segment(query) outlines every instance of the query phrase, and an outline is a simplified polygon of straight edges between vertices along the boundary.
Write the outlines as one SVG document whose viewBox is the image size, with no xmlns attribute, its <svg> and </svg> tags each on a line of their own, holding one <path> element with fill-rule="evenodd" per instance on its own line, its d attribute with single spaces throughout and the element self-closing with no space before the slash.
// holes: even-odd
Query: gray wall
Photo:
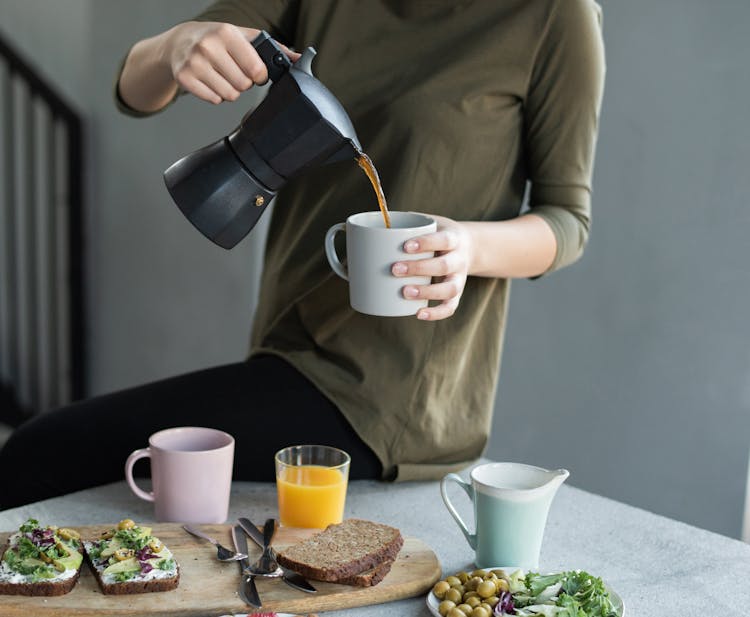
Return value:
<svg viewBox="0 0 750 617">
<path fill-rule="evenodd" d="M 744 326 L 750 303 L 748 260 L 750 137 L 745 120 L 749 86 L 745 29 L 750 20 L 750 3 L 725 0 L 707 5 L 696 0 L 628 1 L 603 0 L 608 73 L 595 180 L 595 221 L 589 249 L 579 265 L 536 282 L 515 281 L 490 456 L 571 469 L 571 484 L 729 535 L 739 536 L 750 442 L 750 348 Z M 229 253 L 214 247 L 195 232 L 172 205 L 162 185 L 161 171 L 176 158 L 232 128 L 250 102 L 245 95 L 239 104 L 215 107 L 187 98 L 158 118 L 136 121 L 117 114 L 111 104 L 111 82 L 122 55 L 133 41 L 157 32 L 195 12 L 204 3 L 198 0 L 164 2 L 97 0 L 0 0 L 0 28 L 66 92 L 86 116 L 89 150 L 87 262 L 91 391 L 97 393 L 243 357 L 255 297 L 262 232 Z"/>
<path fill-rule="evenodd" d="M 147 119 L 131 119 L 116 112 L 111 95 L 115 74 L 129 47 L 138 39 L 154 35 L 202 10 L 208 0 L 133 1 L 93 0 L 0 0 L 0 31 L 84 114 L 88 163 L 86 229 L 88 379 L 91 394 L 97 394 L 212 365 L 241 360 L 246 354 L 261 262 L 263 229 L 231 252 L 215 247 L 198 235 L 173 204 L 162 183 L 162 170 L 181 156 L 229 132 L 258 97 L 248 92 L 236 103 L 217 107 L 186 97 L 164 115 Z"/>
<path fill-rule="evenodd" d="M 657 1 L 603 1 L 608 70 L 594 185 L 594 222 L 589 248 L 580 264 L 541 281 L 515 283 L 490 456 L 571 468 L 571 484 L 732 536 L 740 536 L 750 437 L 750 346 L 747 339 L 750 308 L 750 133 L 747 120 L 750 2 Z"/>
</svg>

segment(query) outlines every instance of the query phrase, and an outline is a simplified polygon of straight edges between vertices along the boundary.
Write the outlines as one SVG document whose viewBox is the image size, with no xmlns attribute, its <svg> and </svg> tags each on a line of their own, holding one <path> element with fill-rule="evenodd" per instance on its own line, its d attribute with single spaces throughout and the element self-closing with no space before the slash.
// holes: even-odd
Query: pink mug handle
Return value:
<svg viewBox="0 0 750 617">
<path fill-rule="evenodd" d="M 149 502 L 153 502 L 155 499 L 153 492 L 147 492 L 138 487 L 134 481 L 132 473 L 135 462 L 143 458 L 150 458 L 151 456 L 150 448 L 145 448 L 136 450 L 129 455 L 126 461 L 125 470 L 125 475 L 127 483 L 134 494 L 138 497 Z"/>
</svg>

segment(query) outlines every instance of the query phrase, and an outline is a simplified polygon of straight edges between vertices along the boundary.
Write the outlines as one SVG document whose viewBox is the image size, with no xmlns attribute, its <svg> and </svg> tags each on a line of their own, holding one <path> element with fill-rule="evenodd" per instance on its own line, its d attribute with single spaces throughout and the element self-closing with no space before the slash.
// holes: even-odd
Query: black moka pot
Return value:
<svg viewBox="0 0 750 617">
<path fill-rule="evenodd" d="M 266 32 L 262 32 L 251 42 L 267 67 L 272 85 L 261 104 L 245 116 L 239 126 L 230 135 L 175 162 L 164 173 L 165 183 L 172 197 L 182 212 L 201 233 L 223 248 L 231 249 L 251 230 L 270 201 L 289 178 L 302 171 L 315 166 L 358 157 L 361 148 L 350 119 L 340 103 L 324 85 L 311 74 L 311 63 L 316 51 L 309 46 L 294 65 Z"/>
</svg>

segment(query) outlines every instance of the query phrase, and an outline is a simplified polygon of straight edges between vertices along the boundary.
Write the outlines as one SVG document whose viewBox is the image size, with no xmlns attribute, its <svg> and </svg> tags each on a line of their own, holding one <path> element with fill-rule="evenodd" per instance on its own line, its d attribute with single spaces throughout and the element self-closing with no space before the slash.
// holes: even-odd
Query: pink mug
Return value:
<svg viewBox="0 0 750 617">
<path fill-rule="evenodd" d="M 149 447 L 136 450 L 129 455 L 125 465 L 125 476 L 128 484 L 135 495 L 144 500 L 154 502 L 156 521 L 196 523 L 223 523 L 227 519 L 232 476 L 234 452 L 234 438 L 227 433 L 212 428 L 194 427 L 180 427 L 159 431 L 149 437 Z M 147 456 L 151 459 L 152 492 L 147 492 L 138 487 L 133 478 L 133 467 L 136 461 Z"/>
</svg>

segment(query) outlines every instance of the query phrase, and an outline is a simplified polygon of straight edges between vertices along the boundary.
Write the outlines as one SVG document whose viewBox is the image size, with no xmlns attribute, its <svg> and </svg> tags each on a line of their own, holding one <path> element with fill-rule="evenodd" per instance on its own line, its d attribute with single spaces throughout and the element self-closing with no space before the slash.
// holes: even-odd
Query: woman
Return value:
<svg viewBox="0 0 750 617">
<path fill-rule="evenodd" d="M 470 1 L 364 0 L 360 2 L 222 0 L 195 19 L 133 45 L 118 82 L 118 104 L 127 114 L 149 114 L 162 110 L 183 90 L 213 104 L 236 100 L 243 91 L 266 81 L 267 71 L 249 42 L 263 28 L 290 51 L 313 43 L 318 53 L 312 69 L 346 108 L 364 148 L 377 166 L 392 209 L 422 211 L 438 219 L 438 231 L 404 244 L 407 252 L 437 251 L 436 257 L 393 264 L 392 276 L 428 275 L 431 285 L 403 287 L 404 296 L 433 301 L 413 318 L 378 318 L 356 313 L 349 307 L 347 285 L 329 270 L 322 249 L 326 228 L 355 212 L 374 209 L 374 195 L 357 164 L 344 162 L 313 170 L 289 182 L 279 193 L 270 230 L 249 360 L 82 402 L 36 420 L 18 430 L 0 455 L 0 473 L 19 463 L 28 445 L 48 442 L 57 427 L 83 427 L 73 441 L 90 444 L 96 434 L 113 433 L 96 469 L 61 485 L 46 482 L 31 464 L 2 497 L 2 507 L 121 478 L 123 458 L 159 428 L 193 423 L 229 430 L 238 440 L 234 479 L 272 480 L 274 450 L 293 443 L 328 443 L 352 453 L 352 478 L 428 479 L 462 467 L 479 457 L 488 441 L 511 278 L 543 276 L 578 259 L 589 235 L 591 176 L 604 73 L 599 7 L 591 0 L 536 0 Z M 529 212 L 520 213 L 527 181 L 530 185 Z M 110 419 L 124 416 L 129 422 L 112 430 Z"/>
</svg>

